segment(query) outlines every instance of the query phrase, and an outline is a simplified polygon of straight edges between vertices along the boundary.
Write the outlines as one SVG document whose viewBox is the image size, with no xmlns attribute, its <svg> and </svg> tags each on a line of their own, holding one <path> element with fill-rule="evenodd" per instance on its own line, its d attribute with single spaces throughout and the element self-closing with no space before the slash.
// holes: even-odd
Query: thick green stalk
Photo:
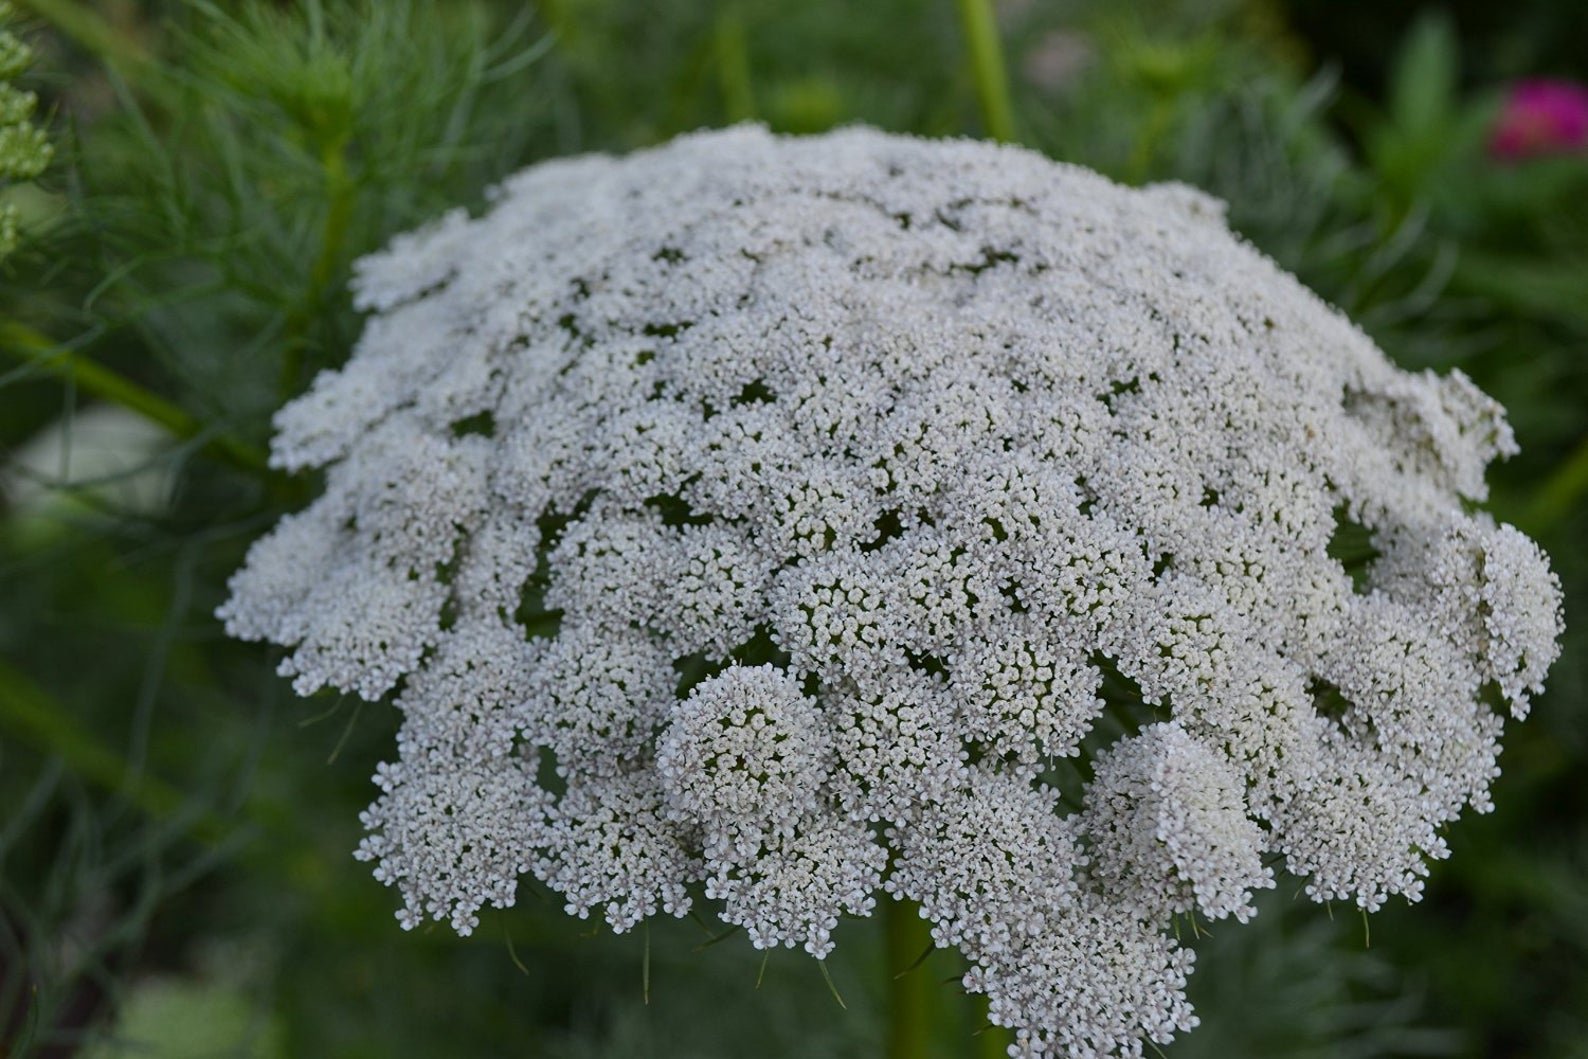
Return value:
<svg viewBox="0 0 1588 1059">
<path fill-rule="evenodd" d="M 919 916 L 919 906 L 915 901 L 892 900 L 884 908 L 887 966 L 890 974 L 887 1059 L 922 1059 L 927 1055 L 933 999 L 937 985 L 922 965 L 922 957 L 932 946 L 929 924 Z"/>
<path fill-rule="evenodd" d="M 1010 142 L 1016 138 L 1012 106 L 1000 39 L 991 0 L 957 0 L 986 134 L 995 140 Z"/>
<path fill-rule="evenodd" d="M 29 364 L 70 383 L 83 391 L 127 409 L 161 426 L 174 436 L 184 440 L 204 438 L 203 447 L 219 458 L 250 474 L 271 476 L 266 458 L 262 453 L 231 438 L 209 435 L 201 423 L 179 407 L 111 370 L 75 354 L 28 327 L 14 322 L 0 323 L 0 349 Z"/>
<path fill-rule="evenodd" d="M 1007 1059 L 1011 1036 L 1010 1032 L 1005 1028 L 991 1025 L 988 1021 L 988 1004 L 985 997 L 975 996 L 972 1010 L 975 1016 L 977 1033 L 975 1040 L 974 1055 L 979 1059 Z"/>
</svg>

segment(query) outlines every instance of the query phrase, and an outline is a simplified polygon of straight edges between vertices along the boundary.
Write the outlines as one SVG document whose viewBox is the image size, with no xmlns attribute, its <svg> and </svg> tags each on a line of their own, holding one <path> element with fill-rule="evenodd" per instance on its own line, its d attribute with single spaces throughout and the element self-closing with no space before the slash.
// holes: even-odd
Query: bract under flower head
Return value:
<svg viewBox="0 0 1588 1059">
<path fill-rule="evenodd" d="M 363 854 L 405 897 L 405 924 L 430 914 L 470 930 L 480 905 L 512 901 L 511 880 L 527 871 L 618 930 L 707 897 L 758 946 L 797 944 L 824 955 L 840 916 L 869 914 L 879 891 L 918 901 L 940 945 L 959 946 L 1019 1054 L 1130 1055 L 1195 1023 L 1182 990 L 1192 957 L 1171 938 L 1174 914 L 1246 915 L 1279 861 L 1318 899 L 1416 897 L 1444 824 L 1467 806 L 1486 808 L 1501 725 L 1493 695 L 1521 713 L 1556 653 L 1560 590 L 1537 546 L 1476 510 L 1488 462 L 1515 449 L 1500 409 L 1464 377 L 1400 372 L 1354 327 L 1225 228 L 1220 204 L 1179 185 L 1130 190 L 1022 149 L 850 130 L 799 140 L 747 127 L 686 137 L 651 152 L 544 162 L 503 184 L 487 217 L 448 216 L 359 264 L 355 297 L 373 315 L 350 361 L 279 413 L 276 466 L 327 469 L 326 494 L 255 546 L 222 612 L 232 633 L 291 647 L 283 668 L 303 694 L 328 685 L 374 698 L 400 688 L 399 761 L 382 769 Z M 1373 545 L 1350 571 L 1336 555 L 1352 533 Z"/>
</svg>

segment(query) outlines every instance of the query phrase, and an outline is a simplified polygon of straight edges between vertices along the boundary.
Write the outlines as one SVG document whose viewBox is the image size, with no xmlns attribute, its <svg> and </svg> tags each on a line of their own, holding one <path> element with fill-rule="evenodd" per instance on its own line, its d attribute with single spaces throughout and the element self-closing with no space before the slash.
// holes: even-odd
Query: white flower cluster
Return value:
<svg viewBox="0 0 1588 1059">
<path fill-rule="evenodd" d="M 1151 921 L 1196 908 L 1213 920 L 1233 913 L 1242 923 L 1255 914 L 1248 889 L 1273 886 L 1273 875 L 1263 864 L 1264 834 L 1247 813 L 1244 778 L 1224 759 L 1173 723 L 1157 724 L 1099 754 L 1085 800 L 1084 831 L 1092 838 L 1091 857 L 1095 876 L 1106 893 L 1121 901 L 1134 900 Z"/>
<path fill-rule="evenodd" d="M 1018 149 L 851 131 L 798 140 L 747 127 L 689 137 L 626 158 L 584 157 L 539 164 L 506 182 L 481 220 L 455 213 L 358 264 L 357 303 L 374 313 L 351 360 L 279 413 L 275 465 L 326 469 L 326 494 L 255 546 L 221 613 L 233 635 L 281 643 L 301 694 L 329 685 L 373 699 L 394 691 L 404 717 L 397 763 L 383 768 L 361 853 L 405 898 L 404 924 L 433 915 L 468 931 L 481 904 L 506 905 L 526 871 L 620 931 L 657 912 L 682 915 L 704 894 L 759 947 L 789 943 L 823 956 L 840 916 L 869 914 L 879 893 L 918 901 L 940 945 L 960 947 L 1019 1055 L 1131 1055 L 1196 1023 L 1182 991 L 1193 955 L 1172 941 L 1174 915 L 1250 916 L 1250 895 L 1282 864 L 1318 899 L 1416 898 L 1446 821 L 1488 801 L 1504 699 L 1519 717 L 1558 651 L 1560 588 L 1535 544 L 1476 510 L 1488 462 L 1515 449 L 1500 409 L 1462 376 L 1397 371 L 1363 334 L 1226 229 L 1219 204 L 1179 185 L 1133 191 Z M 1337 554 L 1354 538 L 1372 545 L 1349 569 Z"/>
</svg>

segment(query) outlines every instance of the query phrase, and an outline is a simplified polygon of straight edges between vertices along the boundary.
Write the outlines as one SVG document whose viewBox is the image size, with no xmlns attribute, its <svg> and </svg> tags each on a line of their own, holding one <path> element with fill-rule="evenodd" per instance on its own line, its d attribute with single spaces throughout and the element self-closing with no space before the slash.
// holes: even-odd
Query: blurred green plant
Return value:
<svg viewBox="0 0 1588 1059">
<path fill-rule="evenodd" d="M 153 49 L 120 32 L 93 9 L 59 0 L 29 6 L 86 53 L 53 102 L 67 119 L 66 179 L 50 191 L 65 204 L 64 221 L 18 251 L 3 297 L 0 345 L 18 366 L 0 376 L 0 444 L 17 447 L 54 406 L 61 468 L 15 459 L 7 473 L 27 468 L 29 498 L 54 479 L 80 503 L 43 506 L 11 488 L 0 534 L 0 659 L 27 659 L 0 669 L 0 796 L 9 809 L 0 842 L 0 1032 L 11 1055 L 71 1048 L 97 1025 L 102 1008 L 194 934 L 157 924 L 189 886 L 225 867 L 254 874 L 267 892 L 342 857 L 344 843 L 297 858 L 297 807 L 267 798 L 255 784 L 259 733 L 273 723 L 275 684 L 267 660 L 212 651 L 218 584 L 265 512 L 292 503 L 298 487 L 266 472 L 260 446 L 275 404 L 345 352 L 356 324 L 343 290 L 349 261 L 449 204 L 478 202 L 488 184 L 527 158 L 540 126 L 539 44 L 526 21 L 476 4 L 184 5 L 161 18 Z M 128 409 L 169 433 L 172 443 L 119 461 L 117 478 L 153 473 L 170 483 L 167 502 L 140 507 L 72 473 L 89 461 L 87 418 L 77 424 L 79 394 Z"/>
</svg>

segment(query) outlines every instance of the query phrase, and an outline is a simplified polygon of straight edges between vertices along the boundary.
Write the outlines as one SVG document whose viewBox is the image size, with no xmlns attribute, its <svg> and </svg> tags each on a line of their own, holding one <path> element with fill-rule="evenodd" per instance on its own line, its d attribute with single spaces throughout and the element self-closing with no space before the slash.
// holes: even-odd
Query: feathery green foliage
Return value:
<svg viewBox="0 0 1588 1059">
<path fill-rule="evenodd" d="M 162 69 L 157 95 L 124 90 L 124 103 L 83 144 L 84 207 L 95 231 L 105 279 L 92 308 L 114 326 L 130 326 L 184 392 L 183 403 L 257 441 L 270 411 L 318 370 L 339 360 L 357 330 L 344 291 L 349 261 L 451 205 L 478 203 L 483 188 L 529 154 L 544 113 L 533 79 L 537 47 L 524 22 L 504 24 L 477 5 L 365 2 L 327 5 L 313 2 L 289 9 L 254 2 L 230 10 L 202 3 L 168 29 L 182 65 Z"/>
</svg>

